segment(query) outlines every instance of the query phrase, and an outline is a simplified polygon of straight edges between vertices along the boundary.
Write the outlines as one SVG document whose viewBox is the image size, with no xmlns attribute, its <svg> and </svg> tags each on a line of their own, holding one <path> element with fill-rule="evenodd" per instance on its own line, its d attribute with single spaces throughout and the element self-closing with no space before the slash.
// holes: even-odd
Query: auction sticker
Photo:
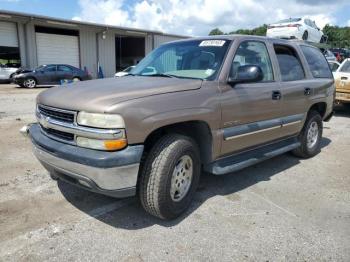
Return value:
<svg viewBox="0 0 350 262">
<path fill-rule="evenodd" d="M 227 41 L 223 40 L 206 40 L 202 41 L 199 45 L 200 46 L 218 46 L 222 47 L 225 43 Z"/>
</svg>

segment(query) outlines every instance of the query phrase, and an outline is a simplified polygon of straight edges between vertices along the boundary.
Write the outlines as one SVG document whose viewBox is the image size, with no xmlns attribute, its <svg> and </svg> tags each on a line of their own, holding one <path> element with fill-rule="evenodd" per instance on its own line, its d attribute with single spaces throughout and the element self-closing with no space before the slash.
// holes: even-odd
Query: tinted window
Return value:
<svg viewBox="0 0 350 262">
<path fill-rule="evenodd" d="M 288 46 L 280 45 L 274 45 L 274 47 L 278 62 L 280 70 L 282 81 L 292 81 L 301 80 L 305 78 L 305 76 L 303 68 L 299 58 L 295 50 L 292 48 Z"/>
<path fill-rule="evenodd" d="M 50 65 L 45 67 L 42 69 L 46 72 L 52 72 L 56 71 L 56 66 L 54 65 Z"/>
<path fill-rule="evenodd" d="M 296 22 L 301 21 L 301 18 L 291 18 L 287 19 L 284 19 L 277 22 L 275 23 L 283 23 Z"/>
<path fill-rule="evenodd" d="M 305 46 L 301 46 L 301 49 L 306 59 L 312 73 L 313 77 L 318 78 L 332 78 L 332 74 L 327 62 L 327 61 L 322 53 L 317 49 L 313 47 Z"/>
<path fill-rule="evenodd" d="M 235 78 L 237 74 L 239 67 L 245 65 L 254 65 L 258 66 L 262 69 L 264 76 L 262 81 L 273 81 L 273 72 L 271 63 L 269 55 L 266 47 L 264 43 L 255 41 L 247 41 L 242 43 L 241 43 L 237 50 L 231 67 L 230 78 Z"/>
<path fill-rule="evenodd" d="M 58 67 L 58 71 L 70 72 L 73 70 L 71 68 L 67 66 L 59 65 Z"/>
<path fill-rule="evenodd" d="M 336 63 L 329 63 L 330 67 L 332 71 L 333 72 L 334 72 L 338 69 L 339 65 Z"/>
<path fill-rule="evenodd" d="M 310 20 L 309 19 L 305 19 L 305 24 L 309 26 L 311 26 Z"/>
<path fill-rule="evenodd" d="M 349 74 L 350 70 L 350 61 L 348 60 L 345 62 L 344 63 L 339 71 L 342 72 L 348 72 Z"/>
</svg>

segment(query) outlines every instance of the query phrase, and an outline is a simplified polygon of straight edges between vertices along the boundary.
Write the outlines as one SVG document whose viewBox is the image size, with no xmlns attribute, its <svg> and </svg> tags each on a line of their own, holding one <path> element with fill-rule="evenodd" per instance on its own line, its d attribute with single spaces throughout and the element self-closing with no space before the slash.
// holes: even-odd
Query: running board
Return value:
<svg viewBox="0 0 350 262">
<path fill-rule="evenodd" d="M 264 146 L 259 148 L 229 156 L 218 160 L 204 167 L 204 170 L 210 173 L 217 175 L 222 175 L 234 172 L 258 163 L 265 160 L 282 154 L 297 148 L 301 145 L 296 138 L 290 138 L 285 140 Z"/>
</svg>

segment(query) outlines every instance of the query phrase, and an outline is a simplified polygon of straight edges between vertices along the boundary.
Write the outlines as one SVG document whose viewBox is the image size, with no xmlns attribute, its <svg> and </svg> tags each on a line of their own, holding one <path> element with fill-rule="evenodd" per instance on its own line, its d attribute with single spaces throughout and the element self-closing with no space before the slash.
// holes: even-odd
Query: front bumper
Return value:
<svg viewBox="0 0 350 262">
<path fill-rule="evenodd" d="M 11 79 L 12 83 L 16 84 L 21 85 L 24 83 L 24 78 L 18 78 L 14 77 Z"/>
<path fill-rule="evenodd" d="M 143 151 L 143 145 L 130 146 L 123 150 L 114 152 L 106 152 L 83 148 L 63 143 L 50 138 L 44 135 L 41 131 L 39 124 L 32 124 L 28 130 L 28 132 L 33 144 L 33 151 L 35 155 L 44 167 L 52 174 L 63 180 L 75 185 L 91 191 L 119 198 L 133 196 L 136 192 L 136 187 L 140 162 Z"/>
</svg>

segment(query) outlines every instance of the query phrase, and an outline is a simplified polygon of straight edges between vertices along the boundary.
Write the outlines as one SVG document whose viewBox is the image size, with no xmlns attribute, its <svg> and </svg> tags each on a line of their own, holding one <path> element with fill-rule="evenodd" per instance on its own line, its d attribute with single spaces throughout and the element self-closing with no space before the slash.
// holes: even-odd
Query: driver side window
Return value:
<svg viewBox="0 0 350 262">
<path fill-rule="evenodd" d="M 54 65 L 49 65 L 51 66 L 46 66 L 43 71 L 46 72 L 55 72 L 56 70 L 56 66 Z"/>
<path fill-rule="evenodd" d="M 240 66 L 250 65 L 254 65 L 260 67 L 263 73 L 263 82 L 272 81 L 274 80 L 272 67 L 269 55 L 266 47 L 264 43 L 256 41 L 246 41 L 241 43 L 236 52 L 233 62 L 231 66 L 230 74 L 230 78 L 235 79 L 237 75 L 238 70 Z"/>
</svg>

